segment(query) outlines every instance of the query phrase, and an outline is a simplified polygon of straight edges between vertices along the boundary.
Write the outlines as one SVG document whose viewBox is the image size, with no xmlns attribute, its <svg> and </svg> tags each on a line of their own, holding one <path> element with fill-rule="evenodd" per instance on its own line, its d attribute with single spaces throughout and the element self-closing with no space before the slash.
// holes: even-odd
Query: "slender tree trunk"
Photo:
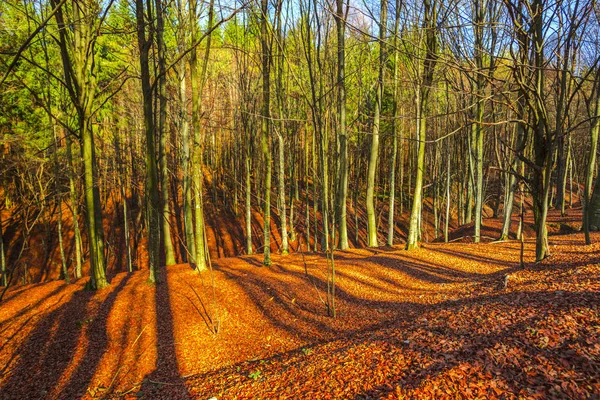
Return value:
<svg viewBox="0 0 600 400">
<path fill-rule="evenodd" d="M 466 206 L 465 213 L 466 223 L 470 223 L 473 219 L 473 202 L 475 186 L 475 159 L 474 154 L 475 148 L 475 144 L 473 132 L 473 129 L 467 133 L 467 139 L 468 157 L 466 157 L 466 161 L 468 169 L 468 173 L 466 177 L 467 181 L 467 187 Z"/>
<path fill-rule="evenodd" d="M 64 279 L 67 284 L 70 284 L 70 279 L 67 267 L 63 241 L 63 229 L 62 225 L 63 221 L 62 204 L 62 197 L 60 192 L 59 177 L 58 148 L 58 142 L 56 132 L 56 128 L 52 122 L 52 118 L 50 117 L 53 132 L 54 144 L 54 163 L 55 185 L 55 204 L 58 211 L 57 229 L 59 246 L 61 261 L 61 279 Z"/>
<path fill-rule="evenodd" d="M 483 196 L 484 198 L 483 187 L 483 129 L 482 125 L 483 115 L 483 104 L 478 98 L 476 108 L 476 118 L 479 122 L 474 124 L 474 126 L 475 152 L 474 156 L 476 175 L 475 188 L 475 205 L 474 209 L 475 213 L 474 220 L 474 243 L 480 243 L 482 218 Z"/>
<path fill-rule="evenodd" d="M 176 264 L 171 235 L 169 200 L 169 182 L 167 150 L 166 109 L 167 104 L 166 91 L 166 72 L 165 57 L 166 47 L 164 41 L 164 18 L 165 14 L 164 7 L 162 0 L 155 0 L 157 30 L 156 31 L 156 39 L 158 51 L 158 71 L 159 75 L 158 82 L 158 124 L 159 150 L 160 181 L 162 236 L 162 240 L 164 248 L 166 265 L 172 265 Z"/>
<path fill-rule="evenodd" d="M 250 170 L 251 166 L 249 143 L 247 143 L 245 158 L 245 219 L 246 247 L 246 251 L 249 255 L 253 253 L 252 239 L 252 235 L 251 194 L 251 174 Z"/>
<path fill-rule="evenodd" d="M 281 224 L 282 250 L 282 254 L 289 254 L 289 249 L 287 227 L 286 203 L 285 188 L 285 148 L 284 139 L 282 133 L 278 133 L 278 154 L 279 158 L 278 173 L 278 199 Z"/>
<path fill-rule="evenodd" d="M 323 231 L 321 245 L 322 250 L 329 251 L 330 247 L 329 210 L 330 212 L 328 200 L 329 195 L 328 164 L 327 155 L 328 157 L 327 144 L 328 140 L 327 129 L 320 129 L 318 148 L 320 159 L 319 168 L 319 172 L 321 184 L 320 193 L 321 194 L 320 201 L 321 215 Z M 322 89 L 319 97 L 322 99 Z M 322 108 L 320 105 L 319 107 L 320 111 Z"/>
<path fill-rule="evenodd" d="M 435 29 L 437 23 L 436 4 L 430 0 L 424 0 L 424 15 L 423 25 L 426 30 L 425 35 L 425 57 L 423 63 L 422 81 L 417 89 L 416 97 L 416 107 L 417 113 L 416 117 L 417 127 L 416 136 L 418 144 L 415 184 L 406 248 L 408 250 L 417 248 L 420 234 L 422 205 L 423 174 L 425 167 L 425 153 L 427 120 L 425 115 L 428 109 L 430 88 L 433 82 L 433 76 L 436 62 L 437 52 L 437 35 Z"/>
<path fill-rule="evenodd" d="M 418 143 L 417 160 L 417 164 L 415 180 L 415 185 L 409 223 L 409 233 L 408 233 L 406 249 L 410 250 L 417 247 L 420 234 L 420 223 L 422 199 L 423 173 L 425 166 L 425 147 L 426 117 L 422 115 L 426 108 L 423 104 L 424 99 L 422 97 L 423 91 L 422 89 L 417 92 L 417 98 L 416 102 L 417 114 L 416 118 L 417 126 L 416 136 Z"/>
<path fill-rule="evenodd" d="M 381 18 L 379 26 L 379 69 L 377 86 L 376 91 L 376 101 L 373 121 L 373 125 L 370 154 L 368 167 L 366 200 L 367 220 L 368 247 L 378 247 L 376 213 L 374 202 L 375 190 L 375 178 L 379 156 L 379 140 L 380 116 L 382 105 L 384 85 L 384 76 L 386 64 L 386 49 L 385 45 L 387 25 L 387 0 L 381 0 Z"/>
<path fill-rule="evenodd" d="M 183 187 L 183 203 L 184 233 L 187 253 L 185 259 L 190 263 L 196 263 L 196 249 L 194 231 L 194 225 L 192 207 L 192 180 L 190 172 L 190 149 L 189 122 L 187 112 L 187 89 L 185 71 L 186 73 L 185 63 L 181 61 L 180 70 L 180 83 L 179 92 L 182 150 L 181 164 Z"/>
<path fill-rule="evenodd" d="M 473 6 L 475 15 L 474 36 L 474 41 L 475 61 L 477 69 L 477 74 L 475 80 L 475 94 L 476 98 L 475 111 L 475 121 L 472 132 L 475 152 L 474 157 L 476 174 L 475 189 L 475 210 L 474 233 L 474 243 L 480 243 L 483 201 L 484 196 L 483 189 L 483 139 L 484 134 L 483 129 L 484 105 L 484 82 L 483 75 L 484 71 L 483 50 L 483 27 L 485 16 L 485 9 L 481 0 L 475 0 Z"/>
<path fill-rule="evenodd" d="M 347 205 L 346 207 L 348 192 L 348 150 L 346 126 L 346 94 L 345 71 L 345 31 L 346 25 L 344 11 L 344 0 L 336 0 L 336 10 L 335 17 L 337 32 L 337 76 L 338 96 L 337 111 L 338 115 L 339 165 L 337 179 L 336 208 L 336 213 L 339 242 L 338 247 L 343 250 L 349 248 L 347 226 Z"/>
<path fill-rule="evenodd" d="M 150 79 L 149 52 L 152 45 L 154 32 L 150 22 L 153 19 L 150 2 L 146 3 L 147 11 L 144 10 L 144 0 L 136 0 L 136 10 L 137 32 L 143 101 L 144 124 L 146 143 L 145 156 L 146 178 L 146 202 L 148 246 L 149 274 L 148 281 L 154 283 L 159 280 L 157 272 L 160 260 L 160 199 L 158 189 L 158 171 L 156 159 L 154 111 L 153 110 L 153 91 Z"/>
<path fill-rule="evenodd" d="M 447 157 L 446 186 L 446 205 L 445 216 L 444 235 L 444 239 L 445 243 L 448 243 L 449 235 L 448 237 L 449 227 L 450 213 L 451 191 L 451 166 L 450 153 Z"/>
<path fill-rule="evenodd" d="M 79 204 L 77 190 L 75 184 L 75 180 L 77 176 L 73 162 L 72 153 L 72 143 L 71 138 L 66 129 L 62 131 L 66 139 L 66 144 L 68 168 L 69 184 L 70 198 L 72 214 L 72 220 L 74 235 L 75 257 L 75 265 L 74 276 L 76 280 L 82 277 L 82 245 L 81 234 L 79 226 L 79 211 L 78 213 Z"/>
<path fill-rule="evenodd" d="M 526 143 L 526 127 L 524 123 L 520 122 L 516 126 L 517 131 L 517 135 L 515 147 L 515 153 L 512 158 L 508 189 L 506 195 L 504 205 L 504 213 L 502 230 L 499 240 L 506 240 L 509 238 L 510 228 L 512 217 L 512 212 L 514 204 L 514 199 L 518 181 L 516 174 L 518 165 L 520 164 L 520 160 L 519 156 L 522 156 Z M 524 107 L 522 96 L 518 101 L 517 106 L 518 113 L 523 119 Z"/>
<path fill-rule="evenodd" d="M 567 151 L 565 138 L 561 132 L 557 133 L 556 145 L 557 149 L 556 164 L 556 196 L 553 203 L 555 209 L 561 210 L 561 216 L 564 216 L 565 194 L 566 189 Z"/>
<path fill-rule="evenodd" d="M 269 134 L 270 124 L 270 69 L 271 57 L 268 34 L 268 0 L 261 0 L 261 23 L 262 79 L 263 98 L 261 126 L 261 143 L 265 173 L 264 204 L 263 227 L 264 242 L 263 255 L 264 253 L 263 265 L 267 266 L 271 266 L 270 235 L 270 222 L 271 212 L 270 208 L 271 198 L 271 187 L 272 171 Z"/>
<path fill-rule="evenodd" d="M 132 261 L 131 248 L 129 226 L 129 219 L 127 190 L 127 186 L 125 182 L 128 182 L 128 177 L 127 168 L 123 168 L 120 138 L 121 133 L 119 128 L 115 136 L 115 154 L 118 167 L 118 184 L 120 187 L 123 215 L 123 226 L 126 254 L 126 267 L 128 272 L 133 272 Z"/>
<path fill-rule="evenodd" d="M 286 201 L 285 186 L 285 134 L 286 126 L 284 118 L 285 117 L 284 108 L 285 102 L 283 81 L 284 69 L 284 54 L 285 50 L 284 43 L 284 36 L 282 32 L 282 21 L 281 13 L 283 4 L 283 0 L 277 0 L 275 15 L 276 27 L 276 42 L 278 46 L 276 72 L 277 105 L 279 113 L 279 132 L 277 132 L 278 146 L 278 212 L 280 220 L 281 240 L 282 247 L 280 252 L 285 255 L 289 253 Z"/>
<path fill-rule="evenodd" d="M 293 141 L 291 153 L 290 172 L 290 181 L 291 179 L 289 198 L 290 203 L 289 210 L 289 216 L 290 238 L 291 242 L 296 241 L 295 220 L 295 201 L 298 197 L 298 176 L 296 163 L 297 161 L 296 151 L 298 135 L 293 133 Z"/>
<path fill-rule="evenodd" d="M 201 272 L 207 270 L 206 252 L 205 223 L 203 209 L 203 187 L 204 173 L 203 150 L 203 140 L 201 126 L 201 101 L 204 90 L 206 75 L 210 52 L 212 35 L 210 33 L 207 37 L 205 50 L 200 73 L 198 70 L 198 64 L 196 48 L 194 47 L 190 53 L 190 75 L 192 91 L 192 123 L 194 134 L 193 163 L 192 185 L 194 189 L 194 209 L 195 219 L 194 223 L 195 239 L 195 270 Z M 198 17 L 196 14 L 196 0 L 190 2 L 191 43 L 195 44 L 198 39 Z M 208 21 L 207 29 L 212 29 L 214 13 L 214 0 L 210 0 L 209 6 Z"/>
<path fill-rule="evenodd" d="M 543 18 L 542 11 L 544 6 L 543 0 L 534 0 L 531 11 L 534 16 L 532 23 L 533 59 L 535 69 L 534 78 L 536 96 L 535 105 L 532 113 L 534 117 L 534 156 L 537 169 L 534 169 L 534 179 L 532 187 L 536 233 L 536 261 L 542 261 L 549 253 L 546 222 L 547 218 L 549 196 L 551 188 L 552 157 L 553 151 L 551 132 L 548 130 L 544 104 L 542 103 L 544 98 L 544 78 L 545 74 L 544 67 L 544 49 Z"/>
<path fill-rule="evenodd" d="M 398 150 L 398 140 L 397 136 L 398 132 L 398 81 L 399 62 L 398 41 L 398 33 L 401 5 L 401 0 L 396 0 L 396 13 L 394 22 L 393 43 L 394 52 L 393 77 L 393 110 L 392 133 L 392 150 L 390 171 L 389 184 L 390 185 L 389 192 L 388 225 L 387 245 L 392 246 L 394 241 L 395 223 L 395 203 L 396 181 L 396 162 Z M 401 158 L 400 163 L 403 163 Z"/>
<path fill-rule="evenodd" d="M 569 208 L 573 208 L 573 194 L 574 196 L 573 187 L 573 175 L 574 161 L 572 151 L 571 153 L 570 151 L 568 160 L 569 168 Z M 572 149 L 572 136 L 569 136 L 569 148 Z"/>
<path fill-rule="evenodd" d="M 595 229 L 600 229 L 600 218 L 594 215 L 600 212 L 600 207 L 593 208 L 591 202 L 592 187 L 596 165 L 596 158 L 600 126 L 600 122 L 598 117 L 600 117 L 600 82 L 596 82 L 593 117 L 597 117 L 592 120 L 590 134 L 590 145 L 587 159 L 584 188 L 584 195 L 582 201 L 583 208 L 582 212 L 583 218 L 583 228 L 585 236 L 585 241 L 587 245 L 591 244 L 590 232 L 591 228 L 591 221 L 593 220 Z M 597 191 L 595 187 L 593 194 L 596 195 Z M 596 78 L 600 78 L 600 74 Z"/>
<path fill-rule="evenodd" d="M 80 126 L 80 130 L 83 144 L 82 148 L 84 172 L 84 184 L 86 211 L 86 218 L 87 222 L 90 247 L 90 260 L 92 267 L 92 279 L 90 280 L 91 288 L 96 289 L 101 289 L 107 286 L 105 261 L 104 254 L 104 237 L 103 228 L 101 224 L 102 219 L 101 212 L 99 205 L 99 194 L 95 187 L 95 183 L 97 179 L 95 175 L 96 167 L 93 135 L 90 127 L 87 122 L 87 117 L 82 117 L 83 122 Z"/>
</svg>

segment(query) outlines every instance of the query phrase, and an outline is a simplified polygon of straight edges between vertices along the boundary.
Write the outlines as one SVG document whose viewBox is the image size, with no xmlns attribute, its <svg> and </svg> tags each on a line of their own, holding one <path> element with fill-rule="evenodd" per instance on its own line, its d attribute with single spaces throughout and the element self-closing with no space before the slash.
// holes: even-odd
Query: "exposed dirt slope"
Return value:
<svg viewBox="0 0 600 400">
<path fill-rule="evenodd" d="M 41 215 L 37 224 L 32 225 L 38 211 L 32 210 L 15 209 L 10 212 L 2 209 L 3 232 L 9 268 L 14 268 L 13 285 L 44 282 L 59 278 L 61 266 L 57 229 L 58 211 L 46 210 L 50 215 Z M 204 208 L 208 249 L 212 258 L 233 257 L 246 254 L 244 206 L 239 204 L 236 215 L 231 206 L 219 206 L 219 202 L 212 202 L 209 195 Z M 126 259 L 125 233 L 123 229 L 122 199 L 108 197 L 104 203 L 104 227 L 108 272 L 114 274 L 127 270 Z M 302 194 L 301 201 L 295 202 L 293 224 L 288 220 L 290 234 L 292 225 L 296 240 L 290 240 L 290 252 L 307 251 L 307 242 L 314 250 L 315 236 L 315 227 L 319 228 L 318 244 L 321 240 L 321 217 L 318 211 L 316 222 L 312 201 L 309 199 L 310 223 L 306 222 L 306 204 Z M 134 270 L 147 269 L 147 251 L 145 231 L 141 227 L 143 220 L 143 211 L 136 206 L 136 201 L 129 199 L 130 237 Z M 367 229 L 364 202 L 353 203 L 348 201 L 348 231 L 350 248 L 366 248 Z M 442 241 L 444 215 L 440 216 L 437 232 L 434 224 L 432 199 L 426 198 L 423 205 L 422 238 L 424 242 Z M 72 216 L 69 206 L 63 203 L 63 239 L 68 269 L 73 277 L 75 246 Z M 181 209 L 174 207 L 171 220 L 172 236 L 176 260 L 184 263 L 186 251 L 183 241 L 183 222 Z M 458 226 L 456 205 L 452 205 L 449 224 L 450 241 L 472 242 L 473 224 Z M 492 218 L 493 210 L 486 204 L 483 214 L 482 241 L 492 241 L 500 236 L 502 222 L 500 218 Z M 262 208 L 255 205 L 252 212 L 253 249 L 256 253 L 262 251 L 263 241 L 263 227 Z M 386 198 L 377 201 L 377 222 L 379 243 L 386 244 L 388 219 L 388 207 Z M 397 206 L 395 222 L 395 244 L 404 243 L 408 233 L 409 209 L 404 207 L 402 214 Z M 275 253 L 281 252 L 280 222 L 276 208 L 272 208 L 271 231 L 271 250 Z M 568 209 L 567 220 L 559 216 L 561 223 L 565 223 L 578 230 L 581 225 L 580 208 L 576 202 L 577 209 Z M 88 245 L 87 238 L 83 233 L 82 240 L 84 258 L 83 275 L 89 275 Z M 525 231 L 529 238 L 533 236 L 531 205 L 527 202 Z M 24 230 L 26 214 L 33 229 L 28 236 Z M 513 217 L 512 232 L 516 232 L 519 218 L 515 213 Z M 550 216 L 551 225 L 555 222 L 551 218 L 557 218 L 557 213 L 553 210 Z M 229 194 L 222 189 L 219 193 L 225 199 Z M 310 236 L 307 240 L 306 226 L 310 226 Z M 551 233 L 560 230 L 550 225 Z M 83 219 L 79 225 L 85 233 Z"/>
</svg>

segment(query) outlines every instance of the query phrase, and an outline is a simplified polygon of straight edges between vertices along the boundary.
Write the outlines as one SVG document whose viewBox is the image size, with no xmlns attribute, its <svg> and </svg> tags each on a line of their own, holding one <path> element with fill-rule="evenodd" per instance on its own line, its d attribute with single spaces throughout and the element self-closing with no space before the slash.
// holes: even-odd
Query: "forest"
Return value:
<svg viewBox="0 0 600 400">
<path fill-rule="evenodd" d="M 600 113 L 600 5 L 592 0 L 7 0 L 0 3 L 0 398 L 596 398 L 600 393 L 600 177 L 597 166 Z"/>
</svg>

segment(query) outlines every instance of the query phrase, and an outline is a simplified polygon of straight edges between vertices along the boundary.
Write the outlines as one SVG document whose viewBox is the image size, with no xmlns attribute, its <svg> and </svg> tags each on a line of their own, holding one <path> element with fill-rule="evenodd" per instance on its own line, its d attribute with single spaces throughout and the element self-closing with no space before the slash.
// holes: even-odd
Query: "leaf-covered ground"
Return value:
<svg viewBox="0 0 600 400">
<path fill-rule="evenodd" d="M 407 252 L 399 248 L 362 249 L 336 253 L 336 319 L 327 316 L 324 304 L 326 259 L 321 255 L 274 256 L 272 268 L 260 267 L 261 256 L 217 260 L 215 266 L 213 297 L 210 274 L 196 275 L 186 264 L 167 268 L 160 285 L 148 285 L 146 271 L 113 276 L 110 287 L 97 293 L 83 290 L 84 280 L 68 286 L 60 281 L 14 288 L 0 307 L 0 399 L 57 398 L 214 398 L 600 398 L 600 244 L 585 246 L 581 233 L 551 236 L 552 257 L 539 264 L 533 264 L 533 242 L 525 243 L 526 269 L 519 268 L 519 242 L 427 244 L 417 251 Z M 507 288 L 503 288 L 504 275 L 509 274 Z M 218 324 L 220 329 L 216 336 L 210 330 Z M 600 242 L 600 234 L 594 234 L 593 242 Z"/>
</svg>

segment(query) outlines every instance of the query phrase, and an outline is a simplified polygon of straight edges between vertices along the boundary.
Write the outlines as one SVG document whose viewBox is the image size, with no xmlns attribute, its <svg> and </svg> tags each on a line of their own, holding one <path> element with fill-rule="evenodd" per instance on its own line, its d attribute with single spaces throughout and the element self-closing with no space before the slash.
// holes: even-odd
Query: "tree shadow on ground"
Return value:
<svg viewBox="0 0 600 400">
<path fill-rule="evenodd" d="M 231 395 L 245 385 L 253 384 L 247 375 L 254 370 L 270 371 L 276 377 L 290 368 L 302 369 L 304 352 L 307 347 L 316 348 L 337 342 L 353 344 L 340 346 L 336 353 L 346 353 L 349 346 L 359 346 L 379 339 L 400 352 L 405 351 L 404 333 L 418 326 L 423 315 L 441 310 L 451 313 L 464 313 L 467 309 L 480 310 L 481 314 L 468 315 L 465 325 L 458 327 L 447 325 L 436 333 L 435 327 L 427 326 L 422 329 L 437 335 L 445 335 L 444 340 L 460 344 L 443 353 L 431 343 L 413 350 L 416 359 L 431 357 L 431 363 L 415 366 L 413 371 L 385 377 L 385 384 L 355 391 L 355 398 L 379 398 L 395 386 L 415 389 L 426 379 L 430 380 L 463 363 L 471 362 L 474 354 L 482 360 L 474 360 L 475 366 L 497 377 L 507 389 L 516 394 L 524 387 L 544 387 L 546 391 L 557 381 L 552 372 L 537 372 L 532 375 L 523 374 L 518 364 L 499 365 L 480 351 L 509 343 L 527 359 L 548 358 L 550 365 L 560 366 L 570 360 L 579 364 L 574 371 L 583 378 L 592 371 L 596 380 L 600 366 L 589 366 L 595 360 L 570 351 L 574 342 L 584 347 L 592 332 L 575 332 L 563 343 L 550 350 L 527 343 L 521 335 L 529 328 L 546 320 L 548 316 L 569 314 L 570 310 L 597 304 L 600 294 L 592 292 L 570 292 L 558 303 L 555 292 L 501 292 L 499 277 L 522 268 L 515 263 L 492 260 L 497 267 L 495 272 L 475 273 L 418 260 L 406 261 L 406 253 L 392 249 L 375 252 L 370 256 L 346 252 L 336 255 L 336 260 L 344 260 L 337 272 L 340 282 L 336 289 L 336 299 L 339 315 L 337 319 L 326 318 L 324 305 L 320 303 L 325 294 L 327 285 L 323 271 L 326 263 L 324 256 L 312 254 L 301 263 L 296 259 L 275 258 L 273 266 L 259 272 L 218 264 L 218 270 L 234 281 L 249 297 L 253 304 L 275 329 L 305 341 L 307 345 L 255 362 L 244 362 L 192 378 L 191 384 L 204 380 L 224 382 L 220 390 L 232 390 Z M 390 286 L 406 292 L 406 285 L 394 277 L 395 272 L 409 275 L 411 281 L 418 280 L 440 288 L 447 283 L 473 283 L 474 293 L 462 293 L 462 298 L 446 301 L 434 300 L 432 304 L 421 303 L 399 295 L 394 299 Z M 478 263 L 489 263 L 490 259 L 465 252 L 427 247 L 443 256 Z M 487 306 L 498 309 L 500 315 L 516 314 L 522 316 L 505 324 L 496 324 L 494 314 L 486 315 Z M 353 260 L 367 272 L 369 283 L 366 290 L 353 291 L 352 285 L 365 285 L 367 279 L 350 273 Z M 572 270 L 581 264 L 562 264 L 531 268 Z M 490 326 L 484 330 L 474 330 L 473 320 L 480 317 Z M 370 291 L 380 294 L 379 298 L 364 298 L 363 294 Z M 253 257 L 247 257 L 248 264 L 259 264 Z M 488 375 L 471 378 L 486 381 Z M 334 352 L 326 355 L 330 359 L 337 358 Z M 285 366 L 267 367 L 270 362 Z M 306 385 L 310 384 L 312 375 L 306 377 Z M 386 270 L 380 274 L 371 272 L 371 263 L 373 271 Z M 324 373 L 313 366 L 315 373 Z M 320 385 L 313 381 L 312 388 Z M 204 394 L 213 395 L 218 391 Z"/>
<path fill-rule="evenodd" d="M 401 299 L 401 291 L 408 292 L 418 289 L 424 293 L 437 286 L 468 281 L 482 282 L 498 280 L 496 274 L 487 274 L 470 273 L 446 267 L 439 267 L 429 263 L 415 260 L 411 261 L 390 258 L 395 253 L 380 251 L 377 256 L 360 257 L 349 254 L 336 255 L 337 260 L 343 259 L 345 264 L 336 271 L 338 278 L 346 281 L 342 284 L 336 285 L 336 299 L 338 311 L 344 318 L 352 318 L 344 313 L 348 310 L 361 312 L 361 319 L 353 328 L 326 317 L 326 308 L 325 301 L 327 289 L 326 270 L 326 261 L 323 255 L 312 255 L 304 259 L 304 265 L 297 265 L 290 260 L 283 263 L 284 257 L 278 257 L 270 268 L 265 268 L 259 273 L 249 273 L 244 269 L 233 268 L 223 264 L 218 264 L 218 270 L 231 279 L 247 294 L 256 308 L 266 317 L 273 326 L 304 340 L 311 341 L 373 328 L 380 326 L 383 320 L 400 318 L 410 308 L 414 310 L 419 305 L 411 303 L 409 308 Z M 356 273 L 351 265 L 346 264 L 352 262 L 372 264 L 373 271 L 366 277 Z M 250 265 L 258 266 L 263 265 L 254 257 L 247 257 L 243 259 Z M 369 291 L 376 295 L 372 298 L 357 297 L 356 293 L 368 293 Z M 380 314 L 377 310 L 384 310 L 386 316 Z M 397 302 L 387 300 L 396 297 Z"/>
<path fill-rule="evenodd" d="M 556 302 L 556 294 L 543 292 L 511 292 L 445 302 L 433 305 L 417 305 L 418 311 L 404 314 L 402 318 L 374 329 L 346 332 L 333 339 L 307 345 L 264 359 L 239 363 L 190 378 L 187 383 L 193 387 L 207 387 L 207 381 L 213 384 L 206 391 L 198 389 L 199 398 L 215 395 L 234 397 L 251 393 L 281 395 L 277 388 L 282 381 L 287 382 L 293 391 L 289 396 L 295 398 L 314 398 L 326 390 L 328 382 L 336 382 L 336 390 L 344 391 L 341 397 L 359 399 L 382 398 L 399 388 L 409 392 L 418 388 L 426 380 L 442 379 L 440 386 L 454 381 L 440 378 L 449 371 L 470 363 L 469 368 L 461 369 L 458 374 L 468 381 L 482 383 L 483 395 L 496 396 L 489 384 L 493 382 L 514 394 L 534 394 L 525 389 L 539 390 L 547 396 L 557 395 L 551 390 L 561 383 L 561 374 L 569 374 L 576 380 L 590 384 L 600 382 L 599 363 L 592 355 L 574 350 L 576 346 L 589 347 L 590 333 L 593 337 L 593 327 L 584 325 L 557 343 L 545 347 L 537 342 L 538 338 L 527 336 L 547 321 L 548 317 L 568 315 L 574 310 L 592 306 L 600 300 L 598 293 L 588 292 L 569 292 L 563 302 Z M 466 314 L 457 326 L 427 324 L 422 316 L 435 314 L 439 309 L 457 315 Z M 490 307 L 499 313 L 519 315 L 502 326 L 498 325 L 495 315 L 484 314 Z M 525 373 L 519 361 L 519 353 L 523 360 L 536 360 L 540 367 Z M 381 348 L 380 356 L 361 356 L 370 352 L 373 346 Z M 473 317 L 481 318 L 479 324 L 486 329 L 474 330 L 472 322 Z M 261 371 L 261 378 L 257 381 L 249 376 L 252 371 Z M 440 343 L 448 343 L 450 347 L 444 352 L 440 347 Z M 344 365 L 339 368 L 323 371 L 333 365 Z M 390 362 L 399 364 L 397 368 L 389 368 Z M 500 358 L 492 352 L 498 352 L 505 355 Z"/>
<path fill-rule="evenodd" d="M 99 305 L 99 309 L 95 318 L 88 317 L 89 309 L 97 293 L 85 290 L 76 290 L 68 301 L 44 316 L 13 354 L 18 357 L 14 366 L 7 365 L 4 374 L 10 376 L 2 386 L 3 399 L 46 398 L 79 398 L 85 395 L 100 360 L 107 347 L 106 326 L 107 316 L 116 298 L 128 280 L 128 276 L 124 276 L 119 283 L 104 290 L 111 290 L 104 301 Z M 73 325 L 78 325 L 79 335 L 73 335 Z M 77 353 L 83 343 L 85 349 L 82 354 Z"/>
<path fill-rule="evenodd" d="M 170 296 L 168 275 L 165 268 L 161 268 L 158 272 L 159 281 L 156 285 L 155 293 L 156 313 L 156 346 L 157 356 L 155 369 L 149 374 L 144 377 L 141 387 L 135 396 L 146 398 L 175 398 L 179 399 L 191 397 L 180 373 L 176 351 L 176 347 Z"/>
<path fill-rule="evenodd" d="M 532 395 L 541 391 L 543 397 L 573 398 L 574 392 L 569 395 L 555 390 L 563 383 L 566 376 L 589 385 L 600 382 L 599 363 L 593 355 L 575 349 L 589 347 L 590 337 L 594 337 L 593 327 L 583 324 L 563 337 L 547 339 L 546 330 L 540 329 L 541 334 L 537 333 L 539 327 L 545 328 L 549 316 L 552 323 L 556 323 L 556 319 L 569 314 L 574 310 L 590 307 L 600 299 L 597 292 L 571 292 L 565 295 L 565 301 L 557 302 L 557 294 L 548 292 L 514 292 L 440 304 L 451 311 L 461 313 L 466 305 L 480 311 L 480 324 L 489 326 L 484 333 L 470 328 L 468 322 L 459 327 L 445 326 L 440 330 L 424 327 L 432 332 L 431 340 L 407 344 L 400 330 L 390 329 L 378 332 L 379 339 L 386 342 L 396 349 L 409 347 L 413 358 L 421 364 L 411 373 L 402 372 L 385 376 L 385 383 L 356 394 L 355 399 L 379 398 L 393 391 L 397 387 L 407 390 L 417 389 L 424 380 L 433 380 L 451 370 L 471 363 L 471 368 L 459 368 L 458 377 L 480 383 L 486 381 L 507 389 L 514 395 Z M 486 315 L 484 306 L 489 305 L 507 316 L 512 316 L 511 321 L 500 328 L 493 316 Z M 440 351 L 439 341 L 460 344 L 447 351 Z M 498 396 L 488 384 L 483 384 L 483 394 Z M 535 360 L 537 369 L 527 365 L 528 360 Z M 557 343 L 547 344 L 546 340 L 557 340 Z M 514 323 L 516 314 L 521 316 Z M 440 386 L 449 383 L 440 381 Z"/>
</svg>

